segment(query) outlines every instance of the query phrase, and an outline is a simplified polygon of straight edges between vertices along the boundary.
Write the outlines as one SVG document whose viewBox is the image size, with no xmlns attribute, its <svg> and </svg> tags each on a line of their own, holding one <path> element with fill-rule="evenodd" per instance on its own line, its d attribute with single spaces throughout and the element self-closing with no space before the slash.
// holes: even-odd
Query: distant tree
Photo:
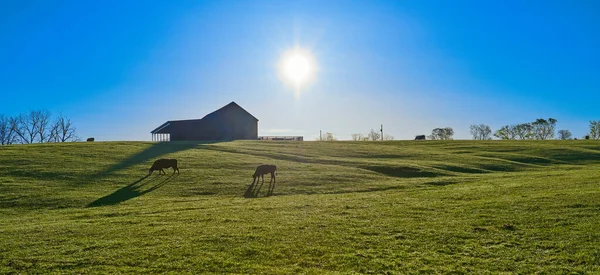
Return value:
<svg viewBox="0 0 600 275">
<path fill-rule="evenodd" d="M 53 123 L 50 128 L 50 136 L 48 140 L 50 142 L 64 142 L 75 141 L 79 140 L 75 133 L 75 128 L 72 123 L 70 119 L 60 115 Z"/>
<path fill-rule="evenodd" d="M 373 141 L 377 141 L 380 140 L 381 136 L 382 135 L 378 132 L 372 129 L 371 130 L 368 135 L 369 140 Z"/>
<path fill-rule="evenodd" d="M 532 123 L 533 128 L 533 132 L 535 139 L 540 140 L 545 140 L 554 138 L 555 134 L 555 126 L 557 122 L 557 120 L 552 118 L 547 119 L 549 120 L 541 119 L 541 118 L 536 120 L 536 121 Z"/>
<path fill-rule="evenodd" d="M 49 129 L 50 113 L 45 110 L 34 110 L 20 115 L 18 116 L 18 122 L 15 126 L 16 133 L 20 139 L 21 143 L 27 143 L 27 144 L 36 142 L 47 142 L 49 135 Z"/>
<path fill-rule="evenodd" d="M 590 125 L 589 126 L 590 130 L 590 134 L 589 135 L 591 139 L 600 139 L 600 121 L 590 121 Z"/>
<path fill-rule="evenodd" d="M 533 139 L 534 137 L 533 129 L 534 129 L 533 125 L 530 123 L 524 123 L 509 127 L 511 132 L 512 131 L 515 138 L 515 139 L 528 140 Z"/>
<path fill-rule="evenodd" d="M 364 135 L 360 133 L 354 133 L 356 134 L 352 134 L 352 140 L 355 141 L 360 141 L 364 139 Z"/>
<path fill-rule="evenodd" d="M 504 126 L 503 126 L 498 130 L 494 133 L 494 136 L 500 139 L 505 140 L 514 140 L 516 137 L 516 133 L 515 128 L 517 127 L 513 126 L 506 125 Z"/>
<path fill-rule="evenodd" d="M 18 131 L 20 128 L 19 117 L 10 117 L 9 120 L 9 125 L 12 136 L 12 142 L 11 144 L 23 143 L 23 142 L 18 132 Z"/>
<path fill-rule="evenodd" d="M 13 126 L 14 120 L 15 119 L 11 117 L 7 117 L 3 115 L 0 115 L 0 145 L 8 145 L 12 144 L 16 142 L 16 135 L 15 130 Z"/>
<path fill-rule="evenodd" d="M 338 140 L 334 137 L 333 133 L 329 132 L 327 132 L 324 139 L 326 141 L 334 141 Z"/>
<path fill-rule="evenodd" d="M 448 127 L 444 128 L 436 128 L 432 130 L 432 134 L 430 135 L 430 139 L 435 140 L 451 140 L 453 136 L 454 132 L 452 128 Z"/>
<path fill-rule="evenodd" d="M 394 140 L 394 137 L 393 136 L 389 134 L 385 134 L 384 136 L 384 140 L 389 141 Z"/>
<path fill-rule="evenodd" d="M 37 133 L 37 141 L 40 143 L 47 142 L 49 141 L 50 133 L 49 129 L 50 125 L 50 112 L 46 110 L 38 110 L 33 112 L 31 115 L 34 119 L 34 123 L 36 124 L 35 128 Z"/>
<path fill-rule="evenodd" d="M 479 125 L 472 125 L 470 126 L 471 136 L 472 134 L 474 140 L 490 140 L 491 138 L 492 131 L 490 127 L 487 125 L 481 124 Z"/>
<path fill-rule="evenodd" d="M 444 139 L 448 140 L 452 140 L 453 139 L 454 131 L 452 128 L 448 127 L 447 127 L 445 128 L 444 129 Z"/>
<path fill-rule="evenodd" d="M 46 142 L 57 142 L 78 141 L 79 139 L 75 133 L 75 128 L 69 118 L 61 115 L 53 122 L 51 122 L 50 112 L 43 110 L 37 110 L 24 113 L 14 117 L 6 117 L 0 114 L 0 145 L 17 143 L 26 144 L 37 142 L 41 143 Z"/>
<path fill-rule="evenodd" d="M 563 140 L 570 140 L 572 137 L 572 135 L 570 131 L 568 130 L 559 130 L 558 133 L 558 139 Z"/>
<path fill-rule="evenodd" d="M 20 143 L 28 144 L 34 142 L 37 132 L 35 128 L 35 124 L 33 122 L 31 117 L 27 114 L 21 114 L 16 118 L 16 122 L 14 126 L 15 131 L 19 138 Z"/>
</svg>

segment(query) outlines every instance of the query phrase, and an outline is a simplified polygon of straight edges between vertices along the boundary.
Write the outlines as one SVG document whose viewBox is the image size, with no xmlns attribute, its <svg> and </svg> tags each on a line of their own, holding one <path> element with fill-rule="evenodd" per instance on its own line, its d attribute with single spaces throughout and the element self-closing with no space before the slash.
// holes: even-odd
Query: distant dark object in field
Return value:
<svg viewBox="0 0 600 275">
<path fill-rule="evenodd" d="M 93 142 L 96 140 L 92 137 L 89 138 L 88 137 L 86 141 L 89 142 Z"/>
<path fill-rule="evenodd" d="M 588 136 L 587 134 L 585 137 L 586 140 L 589 140 L 590 138 L 589 134 Z"/>
<path fill-rule="evenodd" d="M 271 174 L 271 178 L 269 184 L 269 189 L 266 196 L 272 195 L 275 186 L 276 178 L 276 169 L 277 169 L 275 165 L 261 165 L 256 168 L 255 173 L 251 176 L 253 177 L 253 181 L 246 192 L 244 197 L 257 197 L 259 192 L 262 187 L 264 183 L 264 174 Z M 261 177 L 263 182 L 258 187 L 258 182 Z"/>
<path fill-rule="evenodd" d="M 512 224 L 503 224 L 502 227 L 502 229 L 512 231 L 513 231 L 517 228 Z"/>
<path fill-rule="evenodd" d="M 179 170 L 177 164 L 177 160 L 175 159 L 157 159 L 149 169 L 149 171 L 148 175 L 151 175 L 155 170 L 159 170 L 159 174 L 161 172 L 165 174 L 164 168 L 173 168 L 173 174 L 174 174 L 176 170 L 179 175 Z"/>
<path fill-rule="evenodd" d="M 426 138 L 426 136 L 424 135 L 417 135 L 415 138 L 415 140 L 425 140 Z"/>
<path fill-rule="evenodd" d="M 574 140 L 578 140 L 578 138 L 574 138 Z"/>
</svg>

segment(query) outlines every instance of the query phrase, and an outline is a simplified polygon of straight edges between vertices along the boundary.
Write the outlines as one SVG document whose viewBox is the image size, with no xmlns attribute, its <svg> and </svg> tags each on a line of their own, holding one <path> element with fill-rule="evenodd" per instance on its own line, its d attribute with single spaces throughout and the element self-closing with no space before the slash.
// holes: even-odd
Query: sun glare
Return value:
<svg viewBox="0 0 600 275">
<path fill-rule="evenodd" d="M 284 68 L 286 76 L 291 80 L 297 83 L 301 83 L 306 80 L 310 70 L 310 66 L 308 60 L 303 56 L 299 54 L 295 54 L 297 55 L 290 56 L 285 62 Z"/>
<path fill-rule="evenodd" d="M 316 68 L 316 63 L 311 53 L 307 50 L 297 48 L 284 52 L 279 62 L 279 74 L 283 81 L 292 86 L 297 94 L 299 93 L 300 89 L 309 84 L 314 80 Z"/>
</svg>

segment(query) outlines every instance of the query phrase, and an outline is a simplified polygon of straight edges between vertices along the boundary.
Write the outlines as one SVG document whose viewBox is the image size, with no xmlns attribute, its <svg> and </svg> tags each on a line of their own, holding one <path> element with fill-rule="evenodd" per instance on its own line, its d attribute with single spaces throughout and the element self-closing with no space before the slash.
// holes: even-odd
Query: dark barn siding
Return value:
<svg viewBox="0 0 600 275">
<path fill-rule="evenodd" d="M 225 140 L 248 139 L 258 139 L 258 120 L 234 102 L 233 102 L 214 112 L 207 115 L 201 119 L 176 121 L 170 121 L 168 126 L 162 129 L 153 131 L 152 133 L 169 133 L 171 141 L 202 140 Z"/>
</svg>

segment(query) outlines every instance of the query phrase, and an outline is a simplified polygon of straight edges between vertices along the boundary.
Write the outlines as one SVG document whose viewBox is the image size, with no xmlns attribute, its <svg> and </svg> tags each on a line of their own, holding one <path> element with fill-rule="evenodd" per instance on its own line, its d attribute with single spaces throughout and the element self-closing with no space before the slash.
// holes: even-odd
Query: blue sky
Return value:
<svg viewBox="0 0 600 275">
<path fill-rule="evenodd" d="M 484 123 L 496 129 L 503 125 L 551 117 L 558 119 L 558 129 L 569 129 L 577 138 L 587 134 L 588 120 L 600 120 L 600 1 L 571 1 L 8 1 L 0 4 L 0 114 L 14 115 L 34 109 L 44 109 L 71 117 L 81 138 L 94 136 L 97 140 L 149 140 L 152 129 L 168 120 L 198 118 L 234 100 L 259 119 L 259 135 L 301 135 L 313 140 L 321 131 L 334 133 L 339 139 L 349 139 L 352 133 L 366 133 L 383 123 L 385 132 L 399 139 L 411 139 L 418 134 L 429 134 L 434 127 L 453 127 L 458 139 L 469 139 L 469 125 Z M 310 50 L 318 63 L 317 79 L 298 96 L 278 77 L 277 64 L 283 52 L 296 46 Z"/>
</svg>

